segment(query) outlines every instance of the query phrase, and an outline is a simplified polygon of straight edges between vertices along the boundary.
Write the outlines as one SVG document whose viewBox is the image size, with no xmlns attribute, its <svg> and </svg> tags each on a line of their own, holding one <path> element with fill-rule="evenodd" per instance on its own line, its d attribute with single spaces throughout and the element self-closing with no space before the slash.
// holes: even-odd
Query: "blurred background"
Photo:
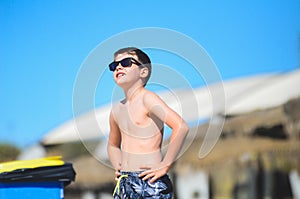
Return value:
<svg viewBox="0 0 300 199">
<path fill-rule="evenodd" d="M 174 91 L 188 111 L 192 109 L 188 100 L 191 95 L 197 95 L 199 111 L 219 105 L 211 103 L 208 92 L 221 87 L 225 95 L 225 109 L 216 115 L 225 123 L 212 122 L 209 113 L 199 118 L 197 123 L 189 122 L 192 133 L 185 151 L 176 163 L 170 174 L 174 183 L 175 194 L 174 198 L 184 199 L 203 198 L 300 198 L 300 90 L 299 86 L 300 76 L 299 64 L 300 58 L 300 4 L 298 0 L 284 1 L 197 1 L 193 0 L 173 2 L 169 1 L 114 1 L 110 2 L 98 1 L 16 1 L 2 0 L 0 4 L 0 91 L 1 103 L 0 126 L 0 163 L 18 159 L 29 159 L 57 155 L 61 155 L 65 161 L 72 162 L 77 173 L 76 181 L 65 189 L 65 198 L 82 198 L 86 199 L 110 198 L 114 185 L 114 171 L 110 168 L 105 149 L 107 140 L 97 134 L 99 130 L 89 126 L 89 119 L 95 111 L 87 108 L 76 120 L 86 129 L 85 136 L 78 137 L 74 124 L 72 104 L 74 84 L 82 64 L 96 46 L 115 35 L 128 30 L 147 27 L 167 28 L 186 35 L 202 46 L 214 62 L 223 80 L 212 85 L 206 85 L 203 79 L 195 77 L 189 72 L 181 73 L 188 81 L 193 89 L 184 87 L 171 80 L 166 86 Z M 113 80 L 107 80 L 95 93 L 94 107 L 97 118 L 104 121 L 108 114 L 111 100 L 111 91 L 114 87 Z M 148 50 L 153 63 L 165 64 L 177 71 L 188 65 L 181 60 L 164 53 Z M 200 149 L 208 129 L 216 127 L 223 130 L 218 141 L 205 157 L 200 156 Z M 167 91 L 161 88 L 150 87 L 155 91 L 172 107 L 175 102 L 169 96 Z M 157 72 L 156 79 L 166 79 Z"/>
</svg>

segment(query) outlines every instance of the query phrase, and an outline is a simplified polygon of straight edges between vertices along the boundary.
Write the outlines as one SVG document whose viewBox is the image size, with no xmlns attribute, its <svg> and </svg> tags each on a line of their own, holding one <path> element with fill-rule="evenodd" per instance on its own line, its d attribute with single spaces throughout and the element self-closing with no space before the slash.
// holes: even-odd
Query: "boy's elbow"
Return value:
<svg viewBox="0 0 300 199">
<path fill-rule="evenodd" d="M 120 143 L 118 142 L 112 142 L 108 141 L 107 145 L 107 149 L 114 148 L 120 148 Z"/>
<path fill-rule="evenodd" d="M 186 134 L 189 132 L 189 128 L 186 122 L 182 122 L 181 127 L 181 131 Z"/>
</svg>

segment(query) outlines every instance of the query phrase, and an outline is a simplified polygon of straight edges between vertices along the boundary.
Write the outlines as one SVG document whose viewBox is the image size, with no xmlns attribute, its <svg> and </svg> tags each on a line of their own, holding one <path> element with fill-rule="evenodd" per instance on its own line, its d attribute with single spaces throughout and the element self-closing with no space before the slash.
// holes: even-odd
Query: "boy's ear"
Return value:
<svg viewBox="0 0 300 199">
<path fill-rule="evenodd" d="M 145 67 L 141 69 L 140 74 L 142 78 L 146 78 L 147 77 L 149 73 L 149 69 L 146 67 Z"/>
</svg>

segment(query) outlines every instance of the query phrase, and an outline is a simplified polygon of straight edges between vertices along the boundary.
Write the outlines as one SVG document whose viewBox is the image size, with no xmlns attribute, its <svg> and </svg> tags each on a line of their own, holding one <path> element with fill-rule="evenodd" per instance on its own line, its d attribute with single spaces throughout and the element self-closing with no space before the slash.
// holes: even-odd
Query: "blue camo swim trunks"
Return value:
<svg viewBox="0 0 300 199">
<path fill-rule="evenodd" d="M 173 194 L 172 195 L 173 191 L 172 184 L 168 176 L 169 175 L 165 175 L 160 178 L 153 183 L 151 184 L 148 180 L 144 181 L 143 179 L 138 176 L 141 172 L 121 172 L 121 176 L 120 176 L 114 191 L 113 196 L 114 199 L 142 199 L 146 198 L 157 199 L 171 199 Z"/>
</svg>

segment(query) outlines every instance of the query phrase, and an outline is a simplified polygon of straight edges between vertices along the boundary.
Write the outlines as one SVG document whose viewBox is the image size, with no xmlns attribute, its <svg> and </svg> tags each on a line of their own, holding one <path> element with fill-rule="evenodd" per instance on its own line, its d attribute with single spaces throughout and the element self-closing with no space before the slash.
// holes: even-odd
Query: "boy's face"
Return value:
<svg viewBox="0 0 300 199">
<path fill-rule="evenodd" d="M 141 77 L 141 71 L 139 66 L 134 62 L 133 61 L 130 67 L 123 67 L 120 62 L 113 73 L 114 81 L 120 86 L 124 85 L 131 82 L 132 83 L 139 80 Z M 137 60 L 138 60 L 137 56 L 136 55 L 132 55 L 127 53 L 122 53 L 124 54 L 119 54 L 115 57 L 114 61 L 120 61 L 126 58 L 132 57 L 133 58 Z"/>
</svg>

